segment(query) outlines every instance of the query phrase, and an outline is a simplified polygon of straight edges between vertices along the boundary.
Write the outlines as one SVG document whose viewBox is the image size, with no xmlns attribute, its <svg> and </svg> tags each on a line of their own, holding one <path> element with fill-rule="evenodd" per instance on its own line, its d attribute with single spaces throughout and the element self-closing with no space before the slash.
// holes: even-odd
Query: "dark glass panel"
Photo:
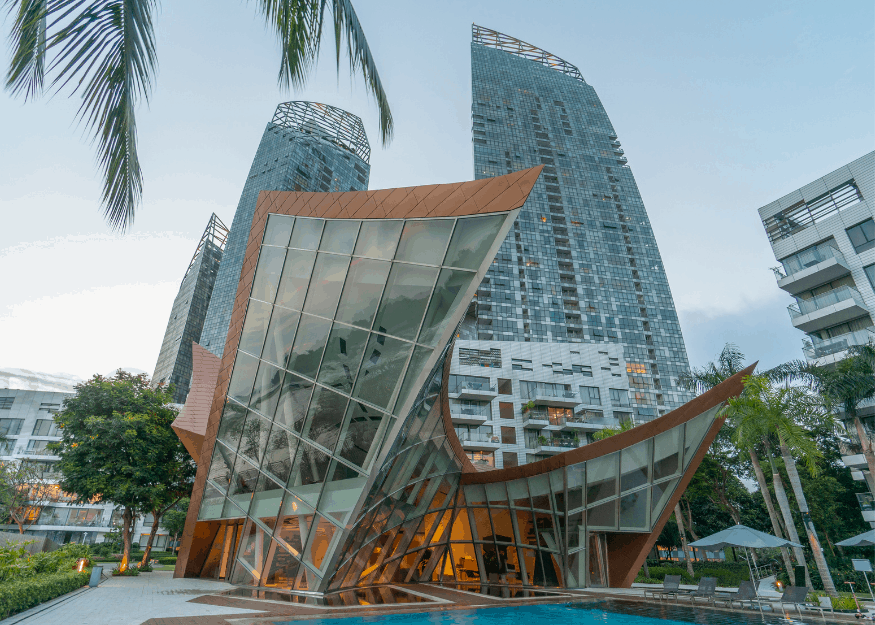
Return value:
<svg viewBox="0 0 875 625">
<path fill-rule="evenodd" d="M 341 436 L 340 441 L 334 453 L 360 467 L 367 470 L 378 450 L 374 449 L 375 437 L 389 425 L 389 417 L 384 414 L 353 400 L 349 404 L 345 421 L 346 424 Z"/>
<path fill-rule="evenodd" d="M 291 466 L 297 444 L 297 439 L 281 427 L 274 425 L 271 431 L 267 449 L 262 464 L 262 469 L 277 477 L 282 484 L 286 484 L 290 476 Z"/>
<path fill-rule="evenodd" d="M 320 219 L 303 218 L 299 217 L 296 221 L 292 234 L 290 243 L 290 247 L 314 250 L 318 248 L 324 222 L 324 220 Z"/>
<path fill-rule="evenodd" d="M 225 494 L 230 486 L 236 454 L 233 452 L 218 441 L 215 445 L 208 475 L 208 479 L 215 483 Z"/>
<path fill-rule="evenodd" d="M 310 542 L 307 554 L 309 561 L 318 569 L 322 569 L 328 550 L 337 528 L 327 519 L 317 514 L 310 534 Z"/>
<path fill-rule="evenodd" d="M 558 551 L 561 549 L 554 524 L 553 516 L 549 514 L 535 512 L 535 522 L 538 534 L 540 547 L 553 551 Z"/>
<path fill-rule="evenodd" d="M 491 517 L 495 533 L 494 538 L 495 542 L 511 543 L 515 542 L 514 537 L 513 528 L 510 511 L 503 508 L 501 509 L 491 509 Z"/>
<path fill-rule="evenodd" d="M 411 220 L 406 222 L 403 229 L 395 258 L 396 260 L 407 261 L 431 265 L 440 265 L 455 221 L 451 219 L 434 219 L 432 220 Z"/>
<path fill-rule="evenodd" d="M 616 496 L 617 490 L 618 453 L 613 453 L 609 455 L 594 459 L 587 462 L 587 506 L 606 498 Z"/>
<path fill-rule="evenodd" d="M 568 510 L 574 510 L 583 506 L 584 502 L 583 495 L 585 483 L 585 464 L 584 462 L 569 466 L 566 468 L 567 478 Z"/>
<path fill-rule="evenodd" d="M 616 516 L 617 500 L 612 500 L 588 509 L 587 520 L 589 529 L 616 529 Z"/>
<path fill-rule="evenodd" d="M 504 507 L 508 505 L 506 488 L 504 482 L 499 482 L 492 484 L 486 484 L 485 486 L 488 502 L 490 507 Z"/>
<path fill-rule="evenodd" d="M 247 411 L 245 407 L 239 405 L 232 401 L 227 401 L 221 418 L 217 438 L 227 443 L 232 452 L 236 451 L 239 444 Z"/>
<path fill-rule="evenodd" d="M 282 247 L 288 246 L 294 222 L 294 216 L 275 214 L 269 214 L 263 241 L 263 245 L 281 246 Z"/>
<path fill-rule="evenodd" d="M 285 248 L 263 247 L 261 249 L 256 271 L 252 286 L 251 297 L 269 303 L 273 303 L 277 292 L 277 288 L 286 254 Z"/>
<path fill-rule="evenodd" d="M 620 529 L 636 529 L 645 530 L 649 529 L 647 516 L 648 510 L 648 489 L 646 488 L 621 497 L 619 501 L 619 521 Z"/>
<path fill-rule="evenodd" d="M 376 316 L 374 324 L 375 329 L 398 337 L 412 340 L 416 338 L 424 312 L 435 283 L 438 272 L 436 268 L 393 263 L 381 304 Z"/>
<path fill-rule="evenodd" d="M 505 219 L 505 214 L 463 218 L 458 219 L 443 265 L 475 270 L 479 268 L 495 239 Z"/>
<path fill-rule="evenodd" d="M 228 396 L 236 400 L 241 404 L 248 405 L 249 400 L 259 361 L 254 357 L 238 351 L 228 390 Z"/>
<path fill-rule="evenodd" d="M 649 480 L 649 468 L 651 457 L 651 440 L 648 439 L 621 451 L 621 492 L 625 492 L 646 484 Z"/>
<path fill-rule="evenodd" d="M 316 385 L 310 405 L 307 421 L 301 435 L 329 450 L 333 449 L 338 439 L 344 416 L 348 399 L 344 396 L 320 386 Z"/>
<path fill-rule="evenodd" d="M 340 297 L 350 260 L 349 257 L 320 253 L 317 257 L 307 295 L 304 311 L 310 313 L 332 318 L 334 316 L 338 301 Z"/>
<path fill-rule="evenodd" d="M 339 219 L 326 221 L 324 232 L 320 246 L 321 250 L 343 254 L 352 254 L 359 228 L 360 222 L 355 220 Z"/>
<path fill-rule="evenodd" d="M 522 564 L 524 567 L 523 581 L 524 585 L 532 586 L 536 584 L 534 572 L 535 573 L 536 568 L 540 569 L 540 559 L 537 555 L 536 552 L 530 549 L 519 549 L 522 559 Z"/>
<path fill-rule="evenodd" d="M 476 274 L 472 272 L 444 269 L 440 273 L 419 337 L 419 342 L 425 344 L 434 346 L 446 328 L 450 320 L 464 302 L 466 292 Z"/>
<path fill-rule="evenodd" d="M 251 354 L 257 357 L 261 355 L 262 347 L 267 331 L 272 307 L 270 304 L 250 299 L 238 348 Z"/>
<path fill-rule="evenodd" d="M 530 508 L 530 503 L 526 479 L 519 479 L 508 483 L 507 486 L 510 499 L 513 506 L 519 507 Z"/>
<path fill-rule="evenodd" d="M 317 380 L 321 383 L 351 395 L 354 384 L 354 377 L 360 366 L 363 352 L 368 338 L 368 331 L 338 324 L 334 324 L 329 337 Z"/>
<path fill-rule="evenodd" d="M 568 537 L 568 548 L 570 549 L 585 546 L 585 510 L 569 514 L 567 525 Z"/>
<path fill-rule="evenodd" d="M 252 494 L 256 487 L 259 474 L 256 468 L 242 456 L 238 455 L 236 459 L 234 474 L 231 481 L 228 494 L 229 498 L 244 512 L 248 509 Z"/>
<path fill-rule="evenodd" d="M 672 494 L 678 482 L 679 478 L 675 478 L 652 486 L 651 491 L 651 518 L 652 522 L 656 521 L 662 513 Z"/>
<path fill-rule="evenodd" d="M 304 314 L 301 320 L 294 347 L 288 362 L 287 368 L 310 378 L 315 379 L 331 326 L 332 321 Z"/>
<path fill-rule="evenodd" d="M 209 483 L 206 483 L 204 489 L 199 511 L 198 520 L 208 520 L 221 518 L 223 506 L 225 499 L 224 495 L 219 490 Z"/>
<path fill-rule="evenodd" d="M 300 313 L 278 306 L 274 308 L 262 354 L 262 359 L 276 364 L 284 368 L 288 357 L 291 352 Z"/>
<path fill-rule="evenodd" d="M 275 366 L 262 361 L 259 365 L 259 369 L 255 381 L 251 398 L 249 404 L 250 408 L 258 411 L 269 418 L 273 418 L 279 398 L 284 372 L 283 370 Z"/>
<path fill-rule="evenodd" d="M 683 427 L 675 427 L 656 436 L 654 440 L 654 446 L 653 478 L 654 482 L 676 474 L 680 471 L 680 454 L 681 438 L 683 431 Z"/>
<path fill-rule="evenodd" d="M 493 531 L 490 522 L 489 509 L 476 507 L 474 508 L 469 508 L 473 521 L 473 525 L 476 532 L 475 540 L 492 540 Z"/>
<path fill-rule="evenodd" d="M 716 408 L 704 413 L 685 423 L 684 453 L 684 467 L 689 465 L 712 423 L 713 413 L 718 409 Z"/>
<path fill-rule="evenodd" d="M 271 422 L 261 417 L 253 411 L 249 411 L 244 427 L 241 441 L 238 453 L 244 454 L 248 458 L 254 462 L 256 466 L 259 466 L 263 454 L 267 446 L 268 439 L 271 426 Z"/>
<path fill-rule="evenodd" d="M 276 304 L 291 309 L 300 310 L 303 306 L 316 256 L 315 252 L 295 250 L 289 250 L 278 289 Z"/>
<path fill-rule="evenodd" d="M 313 383 L 291 373 L 287 372 L 284 379 L 282 391 L 274 420 L 287 428 L 300 432 L 306 415 L 313 387 Z"/>
<path fill-rule="evenodd" d="M 411 350 L 412 344 L 378 334 L 372 334 L 365 352 L 363 362 L 356 383 L 354 395 L 362 400 L 383 408 L 388 406 L 406 364 L 408 356 Z"/>
<path fill-rule="evenodd" d="M 552 507 L 550 503 L 550 489 L 547 475 L 539 475 L 529 478 L 529 488 L 531 496 L 533 508 L 542 510 L 551 511 Z"/>
<path fill-rule="evenodd" d="M 486 506 L 486 495 L 484 485 L 475 485 L 465 486 L 464 491 L 468 506 Z"/>
<path fill-rule="evenodd" d="M 291 491 L 309 505 L 315 508 L 321 488 L 321 484 L 325 479 L 330 461 L 330 457 L 316 448 L 302 441 L 298 446 L 297 452 L 288 486 Z"/>
<path fill-rule="evenodd" d="M 384 220 L 371 220 L 363 222 L 354 252 L 355 256 L 365 256 L 382 259 L 392 259 L 398 242 L 398 238 L 404 222 L 400 220 Z"/>
<path fill-rule="evenodd" d="M 568 576 L 567 578 L 568 588 L 583 588 L 586 584 L 586 550 L 573 553 L 568 556 Z"/>
<path fill-rule="evenodd" d="M 391 268 L 391 263 L 384 261 L 358 258 L 354 258 L 349 266 L 348 275 L 335 318 L 339 321 L 370 329 L 385 285 Z"/>
<path fill-rule="evenodd" d="M 416 380 L 422 372 L 428 359 L 432 354 L 434 350 L 420 346 L 416 346 L 414 352 L 407 369 L 404 381 L 395 404 L 395 411 L 397 412 L 401 410 L 405 401 L 409 398 L 411 394 L 420 390 L 415 384 Z"/>
<path fill-rule="evenodd" d="M 274 542 L 274 546 L 271 554 L 265 567 L 262 585 L 268 587 L 276 587 L 286 589 L 292 588 L 297 576 L 300 564 L 283 546 L 278 543 Z"/>
</svg>

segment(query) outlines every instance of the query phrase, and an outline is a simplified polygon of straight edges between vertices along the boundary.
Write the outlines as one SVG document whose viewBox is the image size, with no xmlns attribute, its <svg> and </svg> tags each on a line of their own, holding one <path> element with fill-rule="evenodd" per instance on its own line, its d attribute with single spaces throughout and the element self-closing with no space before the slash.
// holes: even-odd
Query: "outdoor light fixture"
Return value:
<svg viewBox="0 0 875 625">
<path fill-rule="evenodd" d="M 77 572 L 83 572 L 87 562 L 87 558 L 81 558 L 77 561 L 77 564 L 76 568 Z"/>
</svg>

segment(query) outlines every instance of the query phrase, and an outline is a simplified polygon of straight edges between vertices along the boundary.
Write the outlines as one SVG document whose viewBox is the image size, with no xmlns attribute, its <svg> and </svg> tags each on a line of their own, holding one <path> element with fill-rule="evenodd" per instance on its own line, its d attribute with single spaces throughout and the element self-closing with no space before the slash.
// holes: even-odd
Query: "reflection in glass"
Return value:
<svg viewBox="0 0 875 625">
<path fill-rule="evenodd" d="M 383 434 L 389 422 L 388 416 L 353 400 L 349 404 L 345 420 L 345 425 L 338 446 L 334 453 L 358 466 L 368 471 L 379 446 L 375 442 L 378 433 Z"/>
<path fill-rule="evenodd" d="M 262 354 L 262 359 L 284 367 L 291 351 L 300 313 L 278 306 L 274 308 Z"/>
<path fill-rule="evenodd" d="M 654 443 L 653 480 L 657 481 L 669 476 L 676 474 L 680 468 L 680 442 L 682 431 L 682 427 L 676 427 L 655 436 Z"/>
<path fill-rule="evenodd" d="M 399 235 L 403 225 L 403 220 L 371 220 L 363 222 L 353 255 L 384 259 L 392 259 L 397 245 Z"/>
<path fill-rule="evenodd" d="M 461 218 L 457 220 L 457 224 L 454 232 L 443 265 L 474 270 L 479 268 L 496 237 L 505 219 L 504 214 L 486 216 Z"/>
<path fill-rule="evenodd" d="M 269 214 L 263 241 L 263 245 L 279 246 L 284 247 L 288 245 L 294 221 L 294 216 L 275 214 Z"/>
<path fill-rule="evenodd" d="M 223 441 L 228 444 L 232 452 L 237 450 L 242 433 L 246 412 L 246 408 L 231 401 L 227 401 L 220 422 L 219 429 L 217 435 L 218 440 Z"/>
<path fill-rule="evenodd" d="M 295 248 L 314 250 L 318 248 L 324 222 L 324 220 L 298 217 L 295 224 L 289 246 Z"/>
<path fill-rule="evenodd" d="M 414 384 L 421 374 L 428 359 L 432 354 L 434 350 L 420 346 L 416 346 L 413 355 L 407 368 L 404 382 L 395 405 L 395 412 L 398 413 L 402 408 L 404 403 L 409 397 L 413 391 L 419 388 Z"/>
<path fill-rule="evenodd" d="M 700 415 L 685 424 L 684 459 L 684 468 L 688 466 L 705 436 L 713 420 L 713 414 L 718 408 L 714 408 Z"/>
<path fill-rule="evenodd" d="M 302 554 L 313 518 L 312 510 L 294 497 L 287 495 L 283 503 L 282 512 L 276 529 L 275 536 L 283 541 L 293 554 L 298 555 Z"/>
<path fill-rule="evenodd" d="M 616 529 L 616 514 L 617 500 L 612 500 L 588 509 L 587 513 L 588 529 Z"/>
<path fill-rule="evenodd" d="M 335 318 L 338 321 L 370 329 L 391 267 L 389 262 L 368 259 L 354 258 L 349 266 L 348 275 Z"/>
<path fill-rule="evenodd" d="M 419 342 L 429 345 L 435 345 L 453 316 L 465 299 L 465 294 L 475 275 L 471 272 L 443 269 L 440 273 L 419 337 Z"/>
<path fill-rule="evenodd" d="M 260 356 L 265 337 L 268 327 L 272 306 L 269 304 L 256 300 L 250 299 L 245 318 L 245 322 L 242 330 L 238 349 L 245 351 L 257 357 Z"/>
<path fill-rule="evenodd" d="M 303 441 L 298 444 L 297 454 L 292 469 L 292 473 L 288 485 L 290 491 L 312 507 L 316 507 L 321 483 L 324 481 L 330 460 L 330 457 L 318 449 Z"/>
<path fill-rule="evenodd" d="M 252 286 L 251 297 L 269 303 L 273 303 L 286 254 L 285 248 L 263 247 L 260 254 L 255 275 Z"/>
<path fill-rule="evenodd" d="M 347 398 L 339 394 L 320 386 L 316 385 L 310 405 L 308 418 L 301 435 L 328 449 L 333 449 L 338 438 L 344 414 L 346 410 Z"/>
<path fill-rule="evenodd" d="M 320 247 L 321 250 L 343 254 L 351 254 L 355 243 L 359 228 L 360 222 L 355 220 L 338 219 L 336 220 L 328 220 L 326 223 Z"/>
<path fill-rule="evenodd" d="M 249 405 L 253 409 L 270 418 L 272 418 L 278 402 L 284 371 L 268 363 L 262 361 L 259 364 L 259 369 L 255 381 Z"/>
<path fill-rule="evenodd" d="M 585 511 L 581 511 L 568 515 L 567 527 L 568 543 L 568 549 L 573 549 L 575 548 L 585 546 Z"/>
<path fill-rule="evenodd" d="M 263 418 L 253 411 L 249 411 L 243 430 L 243 434 L 238 452 L 245 455 L 250 459 L 254 461 L 256 466 L 260 465 L 261 458 L 266 447 L 271 425 L 270 421 Z"/>
<path fill-rule="evenodd" d="M 411 220 L 407 221 L 402 232 L 395 259 L 430 265 L 440 265 L 455 221 L 451 219 L 436 219 L 434 220 Z"/>
<path fill-rule="evenodd" d="M 204 488 L 198 516 L 198 520 L 206 520 L 217 519 L 221 517 L 224 501 L 224 495 L 213 485 L 207 482 Z"/>
<path fill-rule="evenodd" d="M 617 492 L 617 467 L 618 455 L 616 452 L 609 455 L 594 459 L 587 462 L 587 506 L 606 498 L 615 496 Z"/>
<path fill-rule="evenodd" d="M 264 571 L 264 575 L 261 584 L 267 587 L 275 587 L 287 589 L 292 587 L 299 570 L 300 564 L 280 543 L 275 542 Z"/>
<path fill-rule="evenodd" d="M 509 498 L 513 506 L 520 507 L 529 508 L 530 504 L 526 479 L 513 480 L 507 484 Z"/>
<path fill-rule="evenodd" d="M 392 267 L 374 325 L 377 330 L 405 339 L 415 339 L 438 272 L 435 268 L 395 263 Z"/>
<path fill-rule="evenodd" d="M 274 420 L 286 428 L 300 432 L 302 428 L 313 386 L 313 383 L 287 372 L 283 382 L 283 387 Z"/>
<path fill-rule="evenodd" d="M 340 296 L 350 259 L 345 256 L 320 253 L 317 257 L 304 308 L 305 312 L 329 317 L 333 317 Z"/>
<path fill-rule="evenodd" d="M 284 491 L 281 486 L 265 475 L 261 473 L 252 501 L 248 514 L 249 517 L 258 519 L 264 524 L 272 528 L 276 521 L 276 517 L 279 511 Z"/>
<path fill-rule="evenodd" d="M 238 455 L 235 464 L 234 474 L 230 483 L 228 495 L 230 500 L 238 506 L 243 511 L 248 509 L 251 496 L 255 489 L 259 473 L 255 467 L 242 456 Z"/>
<path fill-rule="evenodd" d="M 648 508 L 648 489 L 645 488 L 621 497 L 619 501 L 620 512 L 619 523 L 621 529 L 636 529 L 645 530 L 649 529 L 647 516 Z"/>
<path fill-rule="evenodd" d="M 247 406 L 253 385 L 258 365 L 258 360 L 254 357 L 242 352 L 238 351 L 229 385 L 227 396 L 232 398 Z"/>
<path fill-rule="evenodd" d="M 625 492 L 645 484 L 649 481 L 649 468 L 651 453 L 651 440 L 648 439 L 621 451 L 621 492 Z"/>
<path fill-rule="evenodd" d="M 227 448 L 221 442 L 217 442 L 215 445 L 207 479 L 211 481 L 226 494 L 230 485 L 234 467 L 235 455 L 234 451 Z"/>
<path fill-rule="evenodd" d="M 310 535 L 310 543 L 307 555 L 309 560 L 316 568 L 321 569 L 329 546 L 337 528 L 328 520 L 317 514 Z"/>
<path fill-rule="evenodd" d="M 316 256 L 315 252 L 295 250 L 289 250 L 281 279 L 279 284 L 276 305 L 297 310 L 302 308 L 307 291 Z"/>
<path fill-rule="evenodd" d="M 585 463 L 578 463 L 567 467 L 566 471 L 567 481 L 568 511 L 574 510 L 584 505 L 583 492 L 583 487 L 585 484 Z"/>
<path fill-rule="evenodd" d="M 338 324 L 334 324 L 327 345 L 317 380 L 321 383 L 340 390 L 345 393 L 352 393 L 355 373 L 358 371 L 368 335 L 368 331 Z"/>
<path fill-rule="evenodd" d="M 372 334 L 365 351 L 364 358 L 356 383 L 354 396 L 382 408 L 387 407 L 407 361 L 412 345 L 396 339 L 377 334 Z"/>
<path fill-rule="evenodd" d="M 331 325 L 332 321 L 304 314 L 301 320 L 294 347 L 288 363 L 287 368 L 310 378 L 315 379 Z"/>
<path fill-rule="evenodd" d="M 342 524 L 346 522 L 348 516 L 357 502 L 362 489 L 365 484 L 366 479 L 353 469 L 335 460 L 328 474 L 329 478 L 326 482 L 317 509 L 322 513 L 333 518 L 337 522 Z"/>
<path fill-rule="evenodd" d="M 277 478 L 284 485 L 290 476 L 291 466 L 297 444 L 297 439 L 283 428 L 274 425 L 271 431 L 269 441 L 262 464 L 262 470 L 268 472 Z"/>
<path fill-rule="evenodd" d="M 679 478 L 675 478 L 658 484 L 654 484 L 651 489 L 651 520 L 656 521 L 662 513 L 678 482 Z"/>
<path fill-rule="evenodd" d="M 237 554 L 238 564 L 235 568 L 235 575 L 242 568 L 239 563 L 245 563 L 252 572 L 253 577 L 257 580 L 260 572 L 264 565 L 270 543 L 269 537 L 265 533 L 263 529 L 253 522 L 249 521 L 243 535 Z"/>
</svg>

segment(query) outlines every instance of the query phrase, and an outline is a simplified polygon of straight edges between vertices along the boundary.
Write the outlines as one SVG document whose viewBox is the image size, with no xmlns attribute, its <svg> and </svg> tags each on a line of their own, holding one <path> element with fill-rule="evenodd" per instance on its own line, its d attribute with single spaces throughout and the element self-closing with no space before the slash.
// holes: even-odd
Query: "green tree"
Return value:
<svg viewBox="0 0 875 625">
<path fill-rule="evenodd" d="M 18 527 L 20 534 L 24 534 L 26 528 L 36 522 L 44 505 L 49 501 L 53 489 L 51 485 L 43 479 L 43 472 L 38 464 L 25 460 L 14 460 L 0 463 L 0 516 L 11 519 Z"/>
<path fill-rule="evenodd" d="M 0 5 L 9 10 L 11 26 L 9 37 L 12 53 L 6 77 L 6 89 L 27 99 L 37 97 L 46 89 L 81 97 L 78 117 L 94 138 L 104 179 L 102 201 L 106 219 L 113 228 L 123 231 L 132 224 L 142 193 L 142 175 L 137 150 L 136 109 L 140 100 L 148 101 L 155 78 L 157 59 L 153 20 L 158 0 L 0 0 Z M 386 95 L 362 27 L 349 0 L 256 0 L 256 8 L 279 40 L 281 50 L 278 82 L 281 88 L 301 87 L 318 59 L 327 9 L 331 12 L 330 28 L 333 33 L 338 74 L 344 40 L 351 73 L 361 73 L 380 113 L 380 134 L 385 146 L 393 133 L 393 121 Z"/>
<path fill-rule="evenodd" d="M 822 453 L 807 430 L 814 425 L 827 426 L 833 417 L 823 411 L 815 398 L 800 388 L 787 385 L 775 388 L 764 376 L 747 376 L 745 380 L 745 390 L 740 396 L 729 399 L 728 413 L 735 422 L 735 440 L 741 446 L 752 440 L 763 440 L 772 435 L 777 439 L 781 456 L 802 517 L 803 524 L 811 546 L 813 556 L 825 590 L 832 596 L 837 595 L 808 506 L 796 465 L 796 456 L 805 463 L 810 473 L 816 474 L 818 470 L 817 460 L 822 459 Z M 792 523 L 792 519 L 787 522 L 788 530 Z"/>
<path fill-rule="evenodd" d="M 76 386 L 76 394 L 64 400 L 64 409 L 54 416 L 61 429 L 62 440 L 50 446 L 59 456 L 60 488 L 74 494 L 77 501 L 112 502 L 122 507 L 122 539 L 125 562 L 130 562 L 131 538 L 136 514 L 151 509 L 169 488 L 168 470 L 164 462 L 176 462 L 171 458 L 179 443 L 170 427 L 177 414 L 170 406 L 173 389 L 164 387 L 152 388 L 145 374 L 135 376 L 119 370 L 113 378 L 107 378 L 97 375 L 90 380 Z"/>
<path fill-rule="evenodd" d="M 182 499 L 175 505 L 165 512 L 162 523 L 163 527 L 167 530 L 170 536 L 173 536 L 173 542 L 175 545 L 178 541 L 178 536 L 183 532 L 186 520 L 188 508 L 191 500 L 187 497 Z"/>
</svg>

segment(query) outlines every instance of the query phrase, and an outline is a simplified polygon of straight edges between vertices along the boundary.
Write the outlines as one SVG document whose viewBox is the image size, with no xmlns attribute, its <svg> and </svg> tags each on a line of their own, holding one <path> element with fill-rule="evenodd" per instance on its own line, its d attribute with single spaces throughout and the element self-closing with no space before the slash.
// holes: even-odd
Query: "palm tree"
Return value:
<svg viewBox="0 0 875 625">
<path fill-rule="evenodd" d="M 112 228 L 123 231 L 131 225 L 142 194 L 142 174 L 138 157 L 135 110 L 139 101 L 148 99 L 152 88 L 157 61 L 153 19 L 158 0 L 0 0 L 0 6 L 9 10 L 12 25 L 9 36 L 12 54 L 6 77 L 6 89 L 29 100 L 40 95 L 48 82 L 48 89 L 80 96 L 82 101 L 77 114 L 97 143 L 98 160 L 103 173 L 102 203 L 105 217 Z M 301 87 L 318 59 L 326 9 L 330 8 L 338 70 L 344 38 L 351 73 L 360 72 L 376 102 L 380 117 L 380 133 L 384 146 L 392 139 L 393 123 L 388 101 L 363 31 L 350 0 L 256 0 L 257 9 L 280 40 L 281 54 L 278 82 L 282 88 Z"/>
<path fill-rule="evenodd" d="M 815 398 L 799 388 L 787 385 L 775 388 L 764 376 L 747 376 L 745 380 L 745 391 L 739 396 L 728 400 L 728 415 L 735 420 L 735 441 L 741 445 L 753 440 L 762 440 L 773 436 L 777 439 L 780 451 L 790 483 L 794 493 L 817 567 L 826 592 L 833 596 L 838 596 L 824 557 L 816 529 L 811 518 L 793 455 L 800 457 L 812 474 L 818 472 L 817 461 L 823 456 L 804 426 L 816 424 L 829 426 L 833 417 L 822 410 Z M 789 531 L 792 521 L 785 518 Z"/>
<path fill-rule="evenodd" d="M 690 373 L 684 373 L 677 379 L 680 387 L 701 394 L 744 369 L 746 357 L 736 345 L 727 342 L 716 361 L 699 368 L 693 368 Z M 756 443 L 746 440 L 742 450 L 747 452 L 750 457 L 761 493 L 763 497 L 775 536 L 784 537 L 758 455 L 755 450 Z M 786 376 L 787 366 L 782 365 L 762 373 L 770 379 L 780 379 Z M 782 557 L 789 579 L 794 580 L 794 572 L 788 549 L 781 548 Z M 773 480 L 777 496 L 780 504 L 782 493 L 786 499 L 780 475 L 773 470 Z M 805 566 L 804 554 L 797 548 L 796 559 L 799 564 Z M 791 540 L 798 543 L 798 535 L 794 539 L 795 529 L 791 521 L 788 531 L 792 528 Z M 811 585 L 806 566 L 806 584 Z M 790 514 L 789 504 L 786 505 L 786 515 Z"/>
</svg>

